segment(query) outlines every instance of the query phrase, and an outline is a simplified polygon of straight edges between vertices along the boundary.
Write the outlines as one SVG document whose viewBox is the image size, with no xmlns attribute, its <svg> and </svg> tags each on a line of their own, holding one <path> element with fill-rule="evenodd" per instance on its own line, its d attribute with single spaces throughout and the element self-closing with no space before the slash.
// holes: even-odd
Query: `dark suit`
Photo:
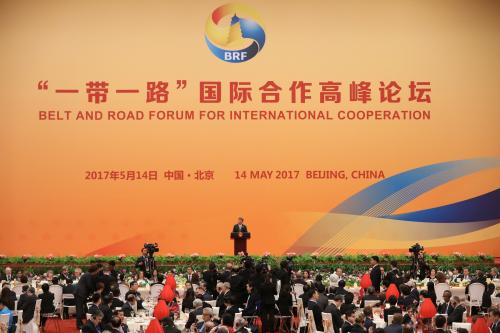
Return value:
<svg viewBox="0 0 500 333">
<path fill-rule="evenodd" d="M 398 324 L 390 324 L 384 329 L 384 333 L 401 333 L 402 331 L 402 325 Z"/>
<path fill-rule="evenodd" d="M 93 303 L 93 304 L 90 305 L 87 311 L 87 313 L 89 313 L 94 315 L 100 312 L 99 306 Z"/>
<path fill-rule="evenodd" d="M 318 331 L 323 331 L 323 326 L 322 319 L 321 310 L 318 303 L 317 302 L 313 300 L 309 300 L 308 305 L 308 310 L 312 310 L 315 324 Z"/>
<path fill-rule="evenodd" d="M 112 300 L 111 307 L 111 309 L 116 309 L 114 308 L 120 307 L 120 309 L 123 305 L 125 303 L 118 298 L 114 297 Z"/>
<path fill-rule="evenodd" d="M 207 287 L 207 291 L 208 291 L 213 295 L 215 295 L 216 291 L 216 287 L 218 274 L 216 270 L 208 270 L 203 272 L 203 279 L 205 282 Z"/>
<path fill-rule="evenodd" d="M 379 265 L 377 263 L 372 269 L 370 273 L 370 277 L 372 284 L 373 287 L 375 288 L 376 292 L 380 292 L 381 276 L 381 270 Z"/>
<path fill-rule="evenodd" d="M 353 326 L 350 322 L 346 320 L 347 321 L 344 321 L 342 328 L 342 333 L 348 333 L 352 332 L 353 328 Z"/>
<path fill-rule="evenodd" d="M 96 327 L 92 321 L 87 321 L 87 322 L 82 328 L 82 333 L 98 333 L 102 332 L 101 330 Z"/>
<path fill-rule="evenodd" d="M 199 285 L 200 280 L 198 274 L 193 272 L 190 277 L 188 274 L 185 274 L 186 281 L 190 282 L 190 283 Z"/>
<path fill-rule="evenodd" d="M 130 303 L 127 302 L 123 304 L 122 309 L 124 313 L 124 316 L 129 317 L 131 317 L 132 312 L 134 312 L 134 310 Z"/>
<path fill-rule="evenodd" d="M 454 309 L 451 303 L 452 302 L 447 302 L 449 303 L 441 303 L 438 307 L 437 309 L 439 314 L 444 314 L 449 316 L 453 311 Z"/>
<path fill-rule="evenodd" d="M 191 329 L 190 328 L 192 324 L 197 322 L 196 316 L 204 314 L 203 313 L 203 307 L 198 307 L 190 312 L 188 316 L 188 319 L 185 325 L 186 330 L 187 329 Z"/>
<path fill-rule="evenodd" d="M 181 332 L 177 327 L 173 326 L 165 326 L 163 327 L 164 333 L 181 333 Z"/>
<path fill-rule="evenodd" d="M 18 310 L 23 310 L 22 316 L 23 322 L 23 324 L 26 324 L 32 320 L 34 316 L 36 301 L 36 296 L 32 295 L 22 294 L 18 303 Z"/>
<path fill-rule="evenodd" d="M 101 326 L 104 327 L 110 322 L 113 315 L 113 312 L 110 307 L 106 304 L 102 304 L 99 306 L 99 310 L 103 313 L 103 316 Z"/>
<path fill-rule="evenodd" d="M 228 290 L 227 289 L 224 293 L 220 293 L 217 297 L 216 302 L 216 307 L 219 307 L 219 313 L 222 315 L 224 312 L 226 307 L 224 303 L 224 297 L 230 297 L 231 295 L 230 291 Z"/>
<path fill-rule="evenodd" d="M 40 313 L 44 314 L 45 313 L 53 313 L 55 310 L 54 303 L 54 294 L 50 292 L 43 292 L 42 294 L 38 295 L 38 298 L 42 300 L 41 302 Z"/>
<path fill-rule="evenodd" d="M 5 273 L 0 273 L 0 281 L 5 281 L 10 282 L 14 280 L 15 280 L 15 276 L 12 274 L 11 273 L 8 277 Z"/>
<path fill-rule="evenodd" d="M 237 232 L 248 233 L 247 228 L 245 224 L 241 224 L 241 228 L 239 224 L 235 224 L 233 227 L 233 233 L 239 233 Z"/>
<path fill-rule="evenodd" d="M 447 322 L 448 325 L 450 325 L 454 322 L 462 322 L 463 318 L 463 314 L 466 310 L 464 306 L 463 305 L 459 305 L 455 307 L 450 315 L 448 315 Z"/>
<path fill-rule="evenodd" d="M 388 320 L 388 315 L 394 315 L 396 313 L 402 313 L 401 309 L 399 307 L 395 306 L 390 306 L 389 308 L 384 310 L 384 320 L 387 324 Z"/>
<path fill-rule="evenodd" d="M 277 301 L 277 305 L 279 310 L 280 315 L 285 316 L 290 316 L 292 315 L 291 310 L 291 308 L 293 304 L 293 300 L 291 294 L 288 292 L 281 291 L 279 295 L 279 297 Z"/>
<path fill-rule="evenodd" d="M 76 315 L 76 321 L 77 327 L 82 327 L 83 323 L 83 319 L 85 316 L 85 307 L 87 298 L 89 297 L 94 290 L 95 286 L 94 287 L 95 279 L 91 273 L 87 272 L 81 276 L 76 288 L 75 293 Z"/>
<path fill-rule="evenodd" d="M 332 318 L 333 326 L 335 333 L 339 333 L 340 329 L 343 325 L 343 320 L 342 320 L 340 311 L 334 303 L 330 303 L 326 308 L 324 312 L 329 313 L 331 314 Z"/>
<path fill-rule="evenodd" d="M 500 333 L 500 320 L 496 321 L 498 322 L 492 323 L 492 324 L 490 328 L 491 328 L 491 332 L 494 333 Z"/>
</svg>

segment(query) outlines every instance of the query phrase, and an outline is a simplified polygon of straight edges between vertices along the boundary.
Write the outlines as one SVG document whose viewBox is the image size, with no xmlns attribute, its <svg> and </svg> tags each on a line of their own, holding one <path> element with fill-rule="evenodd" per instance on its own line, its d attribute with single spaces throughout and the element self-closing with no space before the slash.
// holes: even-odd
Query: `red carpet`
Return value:
<svg viewBox="0 0 500 333">
<path fill-rule="evenodd" d="M 59 320 L 60 332 L 61 333 L 77 333 L 81 332 L 76 328 L 76 322 L 74 318 L 73 319 L 61 320 Z M 40 332 L 43 333 L 54 333 L 58 332 L 55 322 L 51 319 L 49 319 L 46 324 L 44 330 Z"/>
</svg>

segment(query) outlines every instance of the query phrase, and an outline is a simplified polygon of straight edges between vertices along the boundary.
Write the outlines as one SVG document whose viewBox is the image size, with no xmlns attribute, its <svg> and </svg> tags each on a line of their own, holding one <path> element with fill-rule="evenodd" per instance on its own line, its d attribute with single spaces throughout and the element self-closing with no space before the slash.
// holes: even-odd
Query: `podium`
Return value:
<svg viewBox="0 0 500 333">
<path fill-rule="evenodd" d="M 247 239 L 250 239 L 251 234 L 248 232 L 243 232 L 241 237 L 239 236 L 239 232 L 233 232 L 230 234 L 230 238 L 234 240 L 234 255 L 238 255 L 239 252 L 244 252 L 246 255 L 247 251 Z"/>
</svg>

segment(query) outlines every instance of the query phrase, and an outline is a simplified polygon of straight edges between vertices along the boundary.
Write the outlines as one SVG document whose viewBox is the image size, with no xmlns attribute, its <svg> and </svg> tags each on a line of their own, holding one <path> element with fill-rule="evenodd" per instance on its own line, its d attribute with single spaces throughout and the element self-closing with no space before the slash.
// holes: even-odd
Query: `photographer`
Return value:
<svg viewBox="0 0 500 333">
<path fill-rule="evenodd" d="M 157 244 L 145 244 L 142 250 L 142 256 L 139 257 L 136 262 L 135 267 L 140 270 L 144 272 L 144 276 L 147 278 L 151 278 L 153 272 L 156 268 L 156 263 L 154 259 L 154 253 L 159 251 Z"/>
<path fill-rule="evenodd" d="M 410 276 L 414 279 L 418 277 L 421 281 L 425 278 L 430 267 L 425 263 L 425 259 L 423 253 L 424 247 L 417 243 L 409 248 L 409 252 L 413 254 L 412 261 L 412 265 L 410 271 Z"/>
</svg>

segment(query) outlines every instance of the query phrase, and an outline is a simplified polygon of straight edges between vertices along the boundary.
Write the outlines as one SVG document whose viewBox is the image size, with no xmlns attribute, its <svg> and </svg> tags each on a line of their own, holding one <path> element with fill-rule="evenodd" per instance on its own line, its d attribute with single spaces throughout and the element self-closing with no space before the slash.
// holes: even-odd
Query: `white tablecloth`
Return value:
<svg viewBox="0 0 500 333">
<path fill-rule="evenodd" d="M 128 317 L 126 322 L 129 328 L 130 332 L 131 333 L 135 333 L 140 332 L 141 328 L 142 327 L 145 331 L 149 324 L 149 323 L 152 319 L 152 317 Z"/>
</svg>

